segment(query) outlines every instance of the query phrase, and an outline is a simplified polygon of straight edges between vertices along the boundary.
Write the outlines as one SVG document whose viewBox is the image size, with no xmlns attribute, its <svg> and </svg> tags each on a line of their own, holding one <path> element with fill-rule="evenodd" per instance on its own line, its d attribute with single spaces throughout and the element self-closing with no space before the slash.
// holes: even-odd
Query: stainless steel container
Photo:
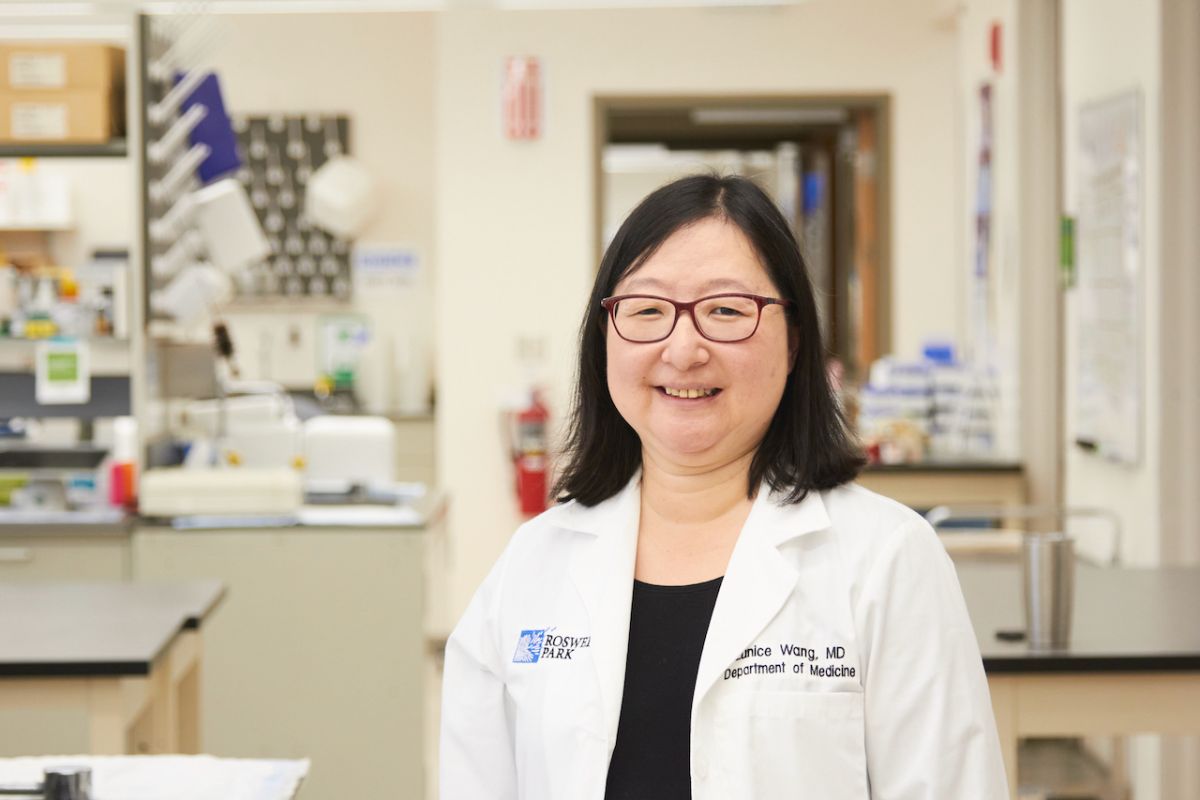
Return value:
<svg viewBox="0 0 1200 800">
<path fill-rule="evenodd" d="M 29 785 L 0 785 L 0 796 L 16 796 L 38 800 L 92 800 L 91 768 L 86 766 L 47 767 L 43 772 L 44 783 Z"/>
<path fill-rule="evenodd" d="M 1031 648 L 1049 650 L 1064 649 L 1069 645 L 1073 610 L 1075 567 L 1074 542 L 1065 532 L 1027 533 L 1023 540 L 1024 600 L 1027 640 Z"/>
<path fill-rule="evenodd" d="M 47 769 L 44 773 L 44 800 L 91 800 L 92 796 L 91 768 L 84 766 L 67 766 Z"/>
</svg>

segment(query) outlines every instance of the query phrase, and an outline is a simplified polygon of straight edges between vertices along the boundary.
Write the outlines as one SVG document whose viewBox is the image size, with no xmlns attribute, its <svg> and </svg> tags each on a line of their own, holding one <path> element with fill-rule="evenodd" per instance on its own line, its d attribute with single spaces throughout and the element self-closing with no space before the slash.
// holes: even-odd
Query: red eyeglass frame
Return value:
<svg viewBox="0 0 1200 800">
<path fill-rule="evenodd" d="M 611 296 L 601 300 L 600 304 L 608 314 L 615 330 L 621 338 L 632 343 L 643 344 L 657 343 L 669 338 L 683 313 L 687 313 L 693 318 L 693 326 L 700 335 L 707 340 L 722 344 L 746 341 L 756 333 L 761 322 L 762 310 L 769 305 L 779 305 L 788 310 L 795 305 L 791 300 L 766 297 L 747 293 L 720 293 L 699 298 L 689 302 L 680 302 L 665 297 L 647 294 L 630 294 Z M 756 303 L 758 312 L 754 328 L 747 336 L 737 339 L 716 339 L 705 334 L 697 320 L 694 311 L 695 307 L 702 302 L 722 297 L 735 297 L 752 300 Z M 675 308 L 675 315 L 670 329 L 660 338 L 646 341 L 629 339 L 621 333 L 615 319 L 615 307 L 622 301 L 632 299 L 652 299 L 669 303 Z"/>
</svg>

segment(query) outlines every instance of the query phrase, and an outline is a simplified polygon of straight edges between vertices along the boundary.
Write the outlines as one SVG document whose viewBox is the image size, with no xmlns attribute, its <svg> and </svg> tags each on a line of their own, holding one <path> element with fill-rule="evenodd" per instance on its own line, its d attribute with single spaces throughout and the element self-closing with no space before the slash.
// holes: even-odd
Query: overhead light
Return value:
<svg viewBox="0 0 1200 800">
<path fill-rule="evenodd" d="M 480 4 L 482 8 L 491 5 L 502 10 L 584 10 L 617 9 L 649 9 L 673 7 L 712 8 L 724 9 L 731 8 L 775 7 L 797 5 L 808 0 L 492 0 Z"/>
<path fill-rule="evenodd" d="M 623 174 L 671 173 L 682 175 L 699 170 L 712 169 L 739 171 L 747 162 L 756 159 L 759 151 L 717 150 L 705 149 L 671 150 L 661 144 L 610 144 L 605 146 L 603 153 L 603 172 L 610 175 Z"/>
<path fill-rule="evenodd" d="M 728 108 L 699 108 L 690 110 L 690 118 L 693 123 L 699 125 L 800 125 L 841 124 L 848 120 L 848 112 L 842 108 L 775 108 L 732 107 Z"/>
<path fill-rule="evenodd" d="M 437 11 L 447 7 L 447 0 L 207 0 L 199 10 L 208 14 L 241 14 L 250 15 L 273 14 L 371 13 Z M 144 10 L 154 15 L 195 14 L 198 10 L 195 0 L 150 0 L 141 5 Z"/>
<path fill-rule="evenodd" d="M 65 16 L 83 16 L 93 14 L 97 12 L 96 4 L 92 2 L 2 2 L 0 6 L 0 17 L 42 17 Z"/>
</svg>

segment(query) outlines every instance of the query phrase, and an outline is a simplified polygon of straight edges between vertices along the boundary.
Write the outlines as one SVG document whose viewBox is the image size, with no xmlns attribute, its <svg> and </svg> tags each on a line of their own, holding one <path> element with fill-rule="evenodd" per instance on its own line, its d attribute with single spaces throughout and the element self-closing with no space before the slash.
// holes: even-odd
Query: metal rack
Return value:
<svg viewBox="0 0 1200 800">
<path fill-rule="evenodd" d="M 126 139 L 116 139 L 106 143 L 96 144 L 59 144 L 55 143 L 13 144 L 0 145 L 0 158 L 92 158 L 96 157 L 109 158 L 122 158 L 128 155 L 128 144 Z"/>
<path fill-rule="evenodd" d="M 128 339 L 105 336 L 90 337 L 90 344 L 104 348 L 106 367 L 92 375 L 92 400 L 82 404 L 42 405 L 34 397 L 33 352 L 39 340 L 0 338 L 0 395 L 6 399 L 5 414 L 11 415 L 89 418 L 137 414 L 144 370 L 141 364 L 141 311 L 136 298 L 142 293 L 136 241 L 130 244 L 127 293 Z M 138 133 L 135 111 L 140 102 L 134 81 L 138 49 L 132 13 L 118 12 L 95 24 L 71 25 L 70 32 L 56 38 L 67 40 L 120 42 L 126 52 L 125 136 L 100 143 L 37 142 L 0 144 L 0 158 L 67 159 L 127 159 L 136 148 Z M 51 227 L 8 228 L 2 233 L 44 235 L 70 228 Z M 55 27 L 59 22 L 48 15 L 46 25 Z M 130 181 L 138 181 L 135 170 L 130 170 Z M 35 33 L 33 39 L 43 38 Z"/>
<path fill-rule="evenodd" d="M 319 300 L 347 303 L 351 296 L 350 244 L 315 227 L 305 216 L 305 191 L 309 177 L 330 158 L 350 151 L 350 120 L 345 116 L 325 113 L 230 114 L 243 166 L 232 174 L 245 188 L 272 251 L 265 261 L 236 275 L 235 296 L 249 301 Z M 219 38 L 219 23 L 199 5 L 194 13 L 165 15 L 139 14 L 139 80 L 143 99 L 139 111 L 143 217 L 141 228 L 145 287 L 144 314 L 151 320 L 150 293 L 164 285 L 183 265 L 201 262 L 208 256 L 199 237 L 192 235 L 190 192 L 202 185 L 195 172 L 209 155 L 205 144 L 189 144 L 189 134 L 208 114 L 202 106 L 187 107 L 187 99 L 210 73 L 206 65 L 212 42 Z"/>
<path fill-rule="evenodd" d="M 165 109 L 164 100 L 172 88 L 169 74 L 153 69 L 152 62 L 164 64 L 181 56 L 182 46 L 179 40 L 167 26 L 157 24 L 153 15 L 143 13 L 137 15 L 139 103 L 137 122 L 141 134 L 138 151 L 142 213 L 140 221 L 140 237 L 142 246 L 143 314 L 147 321 L 151 320 L 150 295 L 156 285 L 153 267 L 156 258 L 163 259 L 173 242 L 151 235 L 152 226 L 161 221 L 170 209 L 167 199 L 152 190 L 152 186 L 161 183 L 171 169 L 165 160 L 152 157 L 152 149 L 160 143 L 171 124 L 178 121 L 178 104 L 184 92 L 179 90 L 172 99 L 176 104 L 170 113 L 155 113 L 154 109 Z M 173 182 L 177 181 L 180 194 L 195 187 L 197 180 L 190 174 L 193 170 L 176 170 Z M 182 145 L 186 139 L 175 144 Z"/>
</svg>

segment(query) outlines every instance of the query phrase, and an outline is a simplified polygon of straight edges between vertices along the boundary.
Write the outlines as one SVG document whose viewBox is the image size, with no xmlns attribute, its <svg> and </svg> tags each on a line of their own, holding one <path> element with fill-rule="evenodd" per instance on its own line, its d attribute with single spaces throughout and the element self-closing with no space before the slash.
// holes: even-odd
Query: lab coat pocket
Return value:
<svg viewBox="0 0 1200 800">
<path fill-rule="evenodd" d="M 868 800 L 862 692 L 822 692 L 791 690 L 770 690 L 741 693 L 728 699 L 717 716 L 731 797 L 818 797 L 824 800 Z"/>
</svg>

